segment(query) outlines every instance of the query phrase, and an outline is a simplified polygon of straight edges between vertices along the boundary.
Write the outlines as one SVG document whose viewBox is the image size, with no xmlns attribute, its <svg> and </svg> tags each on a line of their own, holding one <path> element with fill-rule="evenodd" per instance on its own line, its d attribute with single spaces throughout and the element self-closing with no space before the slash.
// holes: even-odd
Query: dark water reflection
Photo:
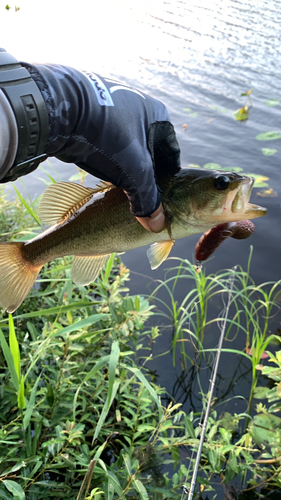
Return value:
<svg viewBox="0 0 281 500">
<path fill-rule="evenodd" d="M 258 194 L 262 189 L 253 189 L 252 202 L 266 206 L 268 210 L 268 216 L 256 220 L 256 233 L 248 240 L 242 241 L 230 240 L 225 242 L 210 261 L 204 265 L 207 273 L 214 273 L 222 269 L 240 265 L 246 270 L 250 243 L 254 248 L 250 273 L 257 284 L 281 278 L 280 247 L 281 243 L 280 218 L 280 159 L 281 141 L 263 142 L 256 140 L 257 134 L 272 130 L 281 131 L 280 120 L 281 106 L 269 107 L 264 103 L 268 98 L 281 99 L 280 84 L 281 75 L 280 62 L 280 4 L 278 0 L 237 1 L 233 0 L 197 1 L 146 1 L 139 3 L 135 0 L 128 3 L 128 12 L 134 20 L 137 29 L 134 41 L 134 58 L 128 46 L 128 55 L 123 53 L 124 60 L 132 65 L 131 77 L 126 79 L 117 67 L 110 75 L 132 84 L 163 101 L 167 106 L 180 143 L 182 154 L 182 165 L 216 163 L 224 168 L 241 167 L 245 173 L 259 174 L 269 177 L 268 185 L 278 194 L 275 198 L 261 198 Z M 149 367 L 157 372 L 159 382 L 166 387 L 168 392 L 183 403 L 186 411 L 192 408 L 198 411 L 201 407 L 198 384 L 190 384 L 194 369 L 191 365 L 184 373 L 177 357 L 177 368 L 173 367 L 170 355 L 156 359 Z M 221 400 L 232 395 L 248 396 L 250 385 L 250 367 L 246 360 L 224 352 L 221 359 L 216 395 Z M 150 270 L 144 249 L 139 249 L 123 255 L 123 261 L 131 271 L 130 293 L 149 293 L 151 280 L 164 279 L 165 270 L 173 263 L 167 262 L 154 272 Z M 172 255 L 193 261 L 195 245 L 199 236 L 193 236 L 177 242 L 172 251 Z M 233 119 L 233 111 L 247 103 L 247 99 L 239 94 L 253 88 L 253 105 L 248 122 L 238 122 Z M 44 185 L 37 178 L 44 175 L 37 171 L 24 180 L 34 194 L 44 191 Z M 171 339 L 171 329 L 167 328 L 154 348 L 154 353 L 158 354 L 169 350 Z M 74 166 L 61 164 L 55 160 L 50 159 L 64 180 L 75 172 Z M 216 347 L 219 333 L 218 329 L 213 328 L 205 338 L 206 347 Z M 210 372 L 208 368 L 199 372 L 202 387 L 207 391 Z M 246 411 L 245 401 L 237 399 L 233 403 L 233 411 Z M 245 337 L 242 333 L 235 341 L 235 348 L 244 349 Z M 274 156 L 264 156 L 261 149 L 266 147 L 278 149 Z M 182 288 L 179 293 L 179 298 L 189 289 Z M 88 177 L 86 184 L 92 185 L 94 180 Z M 281 321 L 275 320 L 274 328 L 278 326 Z M 49 164 L 43 166 L 50 172 Z M 218 314 L 215 307 L 213 314 Z"/>
</svg>

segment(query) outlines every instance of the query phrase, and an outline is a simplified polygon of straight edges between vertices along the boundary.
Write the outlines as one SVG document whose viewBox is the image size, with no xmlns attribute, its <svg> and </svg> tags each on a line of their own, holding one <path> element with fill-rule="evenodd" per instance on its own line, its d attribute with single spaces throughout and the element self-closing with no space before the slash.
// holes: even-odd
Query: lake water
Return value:
<svg viewBox="0 0 281 500">
<path fill-rule="evenodd" d="M 265 101 L 281 99 L 280 84 L 281 76 L 280 53 L 280 2 L 276 0 L 237 1 L 233 0 L 203 0 L 139 1 L 135 0 L 116 2 L 108 0 L 101 3 L 85 1 L 71 7 L 67 2 L 48 2 L 48 9 L 44 8 L 44 30 L 41 25 L 43 2 L 37 0 L 19 4 L 22 8 L 18 13 L 2 11 L 0 22 L 3 46 L 21 60 L 44 62 L 58 62 L 116 77 L 162 100 L 167 106 L 181 147 L 182 165 L 216 163 L 223 168 L 239 167 L 246 173 L 268 177 L 267 187 L 253 189 L 251 201 L 268 207 L 268 216 L 256 220 L 256 231 L 250 239 L 242 241 L 229 239 L 216 252 L 211 260 L 203 266 L 209 274 L 238 264 L 246 268 L 250 244 L 254 247 L 251 274 L 257 284 L 281 278 L 280 183 L 280 160 L 281 140 L 259 141 L 255 137 L 262 132 L 274 131 L 281 132 L 280 118 L 281 105 L 268 106 Z M 150 269 L 144 248 L 123 255 L 123 261 L 131 271 L 130 289 L 132 293 L 148 293 L 147 285 L 154 279 L 163 279 L 165 271 L 173 262 L 166 263 L 153 273 Z M 170 356 L 155 360 L 151 368 L 159 374 L 158 381 L 183 404 L 186 411 L 194 404 L 200 410 L 200 402 L 194 403 L 186 394 L 184 378 L 180 365 L 174 370 Z M 222 395 L 239 364 L 236 357 L 224 354 L 221 360 L 219 371 L 223 386 L 217 391 Z M 176 242 L 171 255 L 193 260 L 197 236 Z M 240 94 L 253 88 L 252 99 L 253 105 L 247 122 L 234 121 L 233 112 L 249 102 Z M 28 188 L 35 196 L 44 190 L 46 186 L 37 178 L 45 176 L 37 171 L 24 179 Z M 249 367 L 239 367 L 240 383 L 233 387 L 231 394 L 247 394 L 249 379 L 245 377 Z M 64 180 L 77 171 L 75 167 L 49 159 Z M 153 351 L 157 354 L 168 350 L 171 339 L 169 333 L 163 336 Z M 262 147 L 278 150 L 270 156 L 263 154 Z M 245 403 L 237 403 L 237 411 L 245 411 Z M 275 196 L 260 197 L 265 189 Z M 218 338 L 208 339 L 208 344 L 216 345 Z M 50 165 L 46 161 L 43 168 L 52 173 Z M 88 177 L 85 185 L 92 185 L 94 180 Z M 31 18 L 32 32 L 27 28 Z M 246 343 L 243 337 L 240 349 Z"/>
</svg>

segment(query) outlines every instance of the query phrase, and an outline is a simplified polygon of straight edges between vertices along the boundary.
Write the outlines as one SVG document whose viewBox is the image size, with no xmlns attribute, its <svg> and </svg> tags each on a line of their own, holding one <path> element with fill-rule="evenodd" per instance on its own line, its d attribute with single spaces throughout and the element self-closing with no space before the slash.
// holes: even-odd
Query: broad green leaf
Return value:
<svg viewBox="0 0 281 500">
<path fill-rule="evenodd" d="M 266 141 L 280 139 L 281 137 L 281 133 L 274 131 L 268 131 L 270 132 L 261 133 L 256 136 L 256 139 L 262 141 Z"/>
<path fill-rule="evenodd" d="M 40 459 L 39 461 L 39 457 L 36 459 L 38 460 L 36 464 L 32 470 L 29 474 L 29 477 L 30 479 L 34 476 L 41 466 L 43 462 Z"/>
<path fill-rule="evenodd" d="M 13 358 L 9 347 L 7 343 L 3 333 L 1 329 L 0 330 L 0 339 L 1 345 L 4 355 L 6 361 L 8 366 L 12 381 L 14 386 L 17 391 L 19 390 L 19 381 L 18 376 L 15 369 L 14 364 Z"/>
<path fill-rule="evenodd" d="M 249 425 L 249 429 L 255 441 L 258 445 L 271 446 L 278 441 L 277 431 L 280 437 L 280 427 L 281 419 L 277 416 L 266 413 L 260 413 L 262 414 L 255 415 Z"/>
<path fill-rule="evenodd" d="M 17 339 L 15 332 L 13 318 L 11 314 L 9 314 L 9 341 L 10 349 L 12 356 L 15 370 L 17 374 L 19 382 L 20 382 L 21 377 L 20 368 L 20 354 L 19 347 Z"/>
<path fill-rule="evenodd" d="M 277 151 L 276 149 L 266 148 L 262 148 L 262 151 L 263 155 L 268 156 L 274 155 Z"/>
<path fill-rule="evenodd" d="M 95 373 L 105 366 L 108 362 L 110 358 L 110 355 L 108 355 L 99 359 L 99 360 L 95 365 L 85 377 L 82 383 L 86 382 L 87 381 L 95 375 Z"/>
<path fill-rule="evenodd" d="M 195 433 L 194 428 L 192 423 L 187 416 L 186 418 L 185 416 L 185 425 L 186 431 L 190 437 L 195 438 Z"/>
<path fill-rule="evenodd" d="M 103 281 L 105 285 L 108 281 L 113 264 L 114 263 L 115 253 L 112 253 L 105 266 L 104 278 Z"/>
<path fill-rule="evenodd" d="M 113 479 L 108 475 L 105 482 L 105 489 L 104 494 L 105 492 L 105 500 L 112 500 L 113 498 L 115 489 Z"/>
<path fill-rule="evenodd" d="M 180 460 L 180 456 L 178 446 L 172 446 L 171 448 L 171 452 L 174 463 L 174 468 L 176 468 Z"/>
<path fill-rule="evenodd" d="M 24 377 L 22 376 L 18 393 L 18 405 L 19 409 L 24 409 L 26 405 L 25 401 L 24 392 Z"/>
<path fill-rule="evenodd" d="M 269 391 L 268 387 L 256 387 L 255 391 L 254 392 L 254 398 L 261 399 L 266 399 L 267 395 L 268 395 Z"/>
<path fill-rule="evenodd" d="M 9 468 L 5 470 L 1 473 L 1 477 L 7 476 L 7 475 L 17 471 L 21 469 L 26 467 L 26 463 L 23 459 L 20 463 L 18 463 L 12 467 Z"/>
<path fill-rule="evenodd" d="M 13 495 L 13 497 L 18 498 L 21 500 L 25 500 L 25 494 L 21 486 L 16 482 L 12 480 L 3 480 L 2 483 L 4 484 L 8 491 L 10 491 Z"/>
<path fill-rule="evenodd" d="M 111 471 L 108 471 L 108 476 L 110 476 L 112 483 L 114 486 L 115 491 L 117 492 L 119 496 L 122 495 L 122 491 L 123 491 L 120 484 L 118 479 L 115 474 Z"/>
<path fill-rule="evenodd" d="M 37 388 L 39 383 L 40 379 L 41 376 L 39 375 L 32 389 L 30 397 L 25 413 L 23 421 L 23 430 L 24 430 L 28 427 L 33 410 L 35 404 L 35 400 Z"/>
<path fill-rule="evenodd" d="M 112 344 L 110 357 L 109 362 L 108 386 L 108 400 L 111 400 L 111 396 L 115 377 L 115 373 L 119 358 L 120 351 L 119 346 L 119 342 L 115 340 Z"/>
<path fill-rule="evenodd" d="M 10 492 L 9 494 L 6 490 L 4 492 L 4 488 L 3 490 L 1 484 L 0 487 L 0 498 L 6 500 L 11 500 L 12 496 L 11 498 Z"/>
<path fill-rule="evenodd" d="M 272 107 L 276 106 L 280 104 L 280 100 L 278 99 L 267 99 L 265 102 L 266 105 L 270 107 Z"/>
<path fill-rule="evenodd" d="M 126 452 L 125 454 L 124 452 L 123 457 L 124 462 L 128 475 L 131 475 L 132 474 L 131 461 L 129 456 Z"/>
<path fill-rule="evenodd" d="M 238 469 L 237 459 L 232 450 L 229 455 L 229 465 L 232 471 L 234 471 L 237 475 L 239 472 L 239 467 Z"/>
<path fill-rule="evenodd" d="M 141 482 L 140 480 L 132 478 L 133 485 L 135 489 L 139 494 L 141 499 L 143 500 L 147 500 L 149 499 L 148 494 L 145 487 Z"/>
</svg>

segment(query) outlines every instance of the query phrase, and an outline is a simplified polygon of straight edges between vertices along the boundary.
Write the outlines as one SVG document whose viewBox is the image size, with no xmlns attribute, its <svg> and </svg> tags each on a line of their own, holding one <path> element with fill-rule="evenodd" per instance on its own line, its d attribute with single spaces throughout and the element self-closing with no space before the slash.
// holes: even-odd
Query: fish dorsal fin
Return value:
<svg viewBox="0 0 281 500">
<path fill-rule="evenodd" d="M 71 271 L 71 277 L 74 282 L 78 285 L 87 285 L 95 281 L 100 271 L 110 255 L 106 255 L 86 256 L 75 256 L 72 266 Z"/>
<path fill-rule="evenodd" d="M 147 251 L 147 255 L 151 266 L 152 271 L 153 270 L 157 268 L 161 265 L 164 260 L 166 260 L 174 244 L 174 240 L 163 240 L 165 241 L 158 242 L 151 245 Z"/>
<path fill-rule="evenodd" d="M 55 183 L 48 187 L 41 200 L 38 211 L 39 218 L 43 224 L 50 225 L 67 220 L 72 215 L 90 200 L 95 193 L 104 192 L 115 187 L 111 184 L 103 181 L 95 188 L 88 188 L 76 183 L 64 182 Z"/>
</svg>

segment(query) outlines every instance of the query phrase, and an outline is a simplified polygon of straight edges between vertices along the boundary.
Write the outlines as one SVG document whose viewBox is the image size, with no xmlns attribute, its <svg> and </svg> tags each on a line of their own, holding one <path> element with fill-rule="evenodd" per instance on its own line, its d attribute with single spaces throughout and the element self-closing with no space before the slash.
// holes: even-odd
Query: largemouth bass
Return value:
<svg viewBox="0 0 281 500">
<path fill-rule="evenodd" d="M 0 305 L 9 312 L 14 312 L 20 305 L 28 294 L 35 281 L 42 266 L 53 259 L 69 255 L 76 255 L 71 270 L 72 280 L 79 285 L 87 285 L 95 280 L 111 252 L 119 253 L 149 244 L 151 245 L 147 253 L 152 269 L 156 269 L 168 256 L 175 241 L 193 234 L 205 232 L 221 223 L 256 218 L 266 214 L 266 209 L 249 203 L 250 196 L 254 180 L 249 177 L 230 172 L 213 171 L 201 169 L 181 169 L 179 173 L 166 179 L 163 185 L 163 197 L 162 201 L 167 220 L 167 228 L 159 233 L 148 232 L 135 218 L 130 212 L 128 200 L 123 190 L 104 182 L 94 190 L 77 184 L 63 182 L 51 185 L 43 195 L 39 208 L 39 216 L 42 222 L 52 226 L 31 240 L 23 243 L 0 243 Z"/>
</svg>

